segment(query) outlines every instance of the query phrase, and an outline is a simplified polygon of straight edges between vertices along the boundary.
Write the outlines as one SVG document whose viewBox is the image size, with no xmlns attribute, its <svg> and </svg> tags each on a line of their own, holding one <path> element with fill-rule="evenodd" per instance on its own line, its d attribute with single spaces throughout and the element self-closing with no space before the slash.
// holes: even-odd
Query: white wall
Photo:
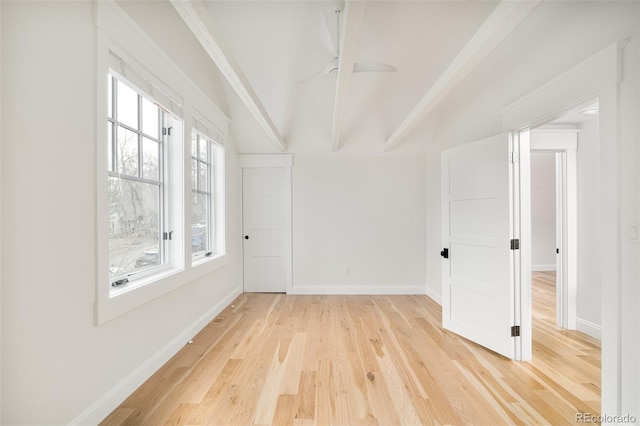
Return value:
<svg viewBox="0 0 640 426">
<path fill-rule="evenodd" d="M 556 267 L 556 216 L 555 205 L 556 201 L 555 174 L 555 153 L 549 153 L 531 152 L 531 257 L 532 271 L 554 271 Z"/>
<path fill-rule="evenodd" d="M 240 246 L 232 236 L 240 234 L 239 184 L 234 143 L 227 146 L 227 205 L 228 265 L 101 326 L 94 325 L 94 304 L 96 296 L 96 154 L 96 41 L 93 2 L 2 2 L 2 197 L 2 390 L 2 424 L 66 424 L 76 419 L 94 424 L 159 364 L 191 336 L 206 317 L 213 315 L 217 303 L 240 291 Z M 189 57 L 182 58 L 181 65 L 190 66 Z M 217 104 L 225 101 L 212 95 Z M 149 2 L 150 11 L 157 5 Z"/>
<path fill-rule="evenodd" d="M 138 26 L 178 64 L 181 65 L 182 69 L 197 86 L 212 99 L 218 100 L 217 105 L 225 115 L 230 116 L 224 89 L 226 81 L 222 77 L 208 55 L 177 13 L 172 5 L 167 1 L 154 1 L 151 8 L 148 1 L 118 0 L 118 5 L 124 9 L 135 21 Z"/>
<path fill-rule="evenodd" d="M 312 157 L 296 156 L 293 171 L 293 292 L 368 294 L 385 293 L 425 293 L 424 160 L 418 157 Z M 350 274 L 343 273 L 346 266 L 350 268 Z"/>
<path fill-rule="evenodd" d="M 632 218 L 632 239 L 631 244 L 635 245 L 631 252 L 635 251 L 635 264 L 637 269 L 640 264 L 640 234 L 640 207 L 636 207 L 635 218 Z M 637 407 L 636 411 L 640 412 L 640 389 L 637 389 L 636 395 L 630 395 L 628 405 Z M 636 383 L 640 383 L 640 367 L 635 363 L 635 375 L 633 369 L 629 373 L 629 380 Z M 640 167 L 635 168 L 635 191 L 637 195 L 637 200 L 640 200 Z M 640 99 L 640 65 L 636 65 L 635 70 L 637 83 L 635 92 L 635 100 Z M 635 299 L 635 306 L 640 306 L 640 290 L 636 287 L 636 292 L 635 297 L 630 294 L 629 299 L 633 305 Z M 636 309 L 635 325 L 634 329 L 640 334 L 640 315 Z M 636 60 L 640 62 L 640 43 L 636 43 Z M 640 120 L 636 120 L 636 138 L 640 136 Z M 637 149 L 635 162 L 640 165 L 640 149 Z M 640 348 L 632 352 L 632 356 L 640 354 Z M 640 11 L 637 17 L 637 26 L 640 27 Z M 635 274 L 640 276 L 640 271 Z M 640 347 L 640 342 L 637 343 Z"/>
<path fill-rule="evenodd" d="M 581 125 L 578 137 L 577 164 L 577 197 L 578 203 L 577 210 L 578 242 L 577 283 L 577 329 L 592 335 L 599 335 L 601 324 L 601 291 L 602 271 L 600 263 L 600 169 L 600 144 L 598 119 L 593 119 Z"/>
<path fill-rule="evenodd" d="M 2 133 L 2 102 L 0 101 L 0 241 L 2 241 L 2 148 L 3 144 Z M 0 382 L 2 377 L 2 328 L 1 324 L 3 323 L 2 298 L 2 248 L 0 243 Z M 2 99 L 2 20 L 2 4 L 0 1 L 0 100 Z M 2 387 L 0 383 L 0 423 L 2 420 Z"/>
<path fill-rule="evenodd" d="M 621 365 L 622 373 L 621 412 L 634 413 L 640 425 L 640 340 L 640 310 L 637 303 L 640 298 L 640 262 L 638 262 L 640 247 L 637 240 L 633 240 L 630 231 L 632 226 L 637 225 L 640 217 L 640 183 L 639 179 L 640 165 L 639 156 L 640 148 L 640 77 L 640 36 L 631 39 L 625 50 L 625 59 L 622 72 L 626 79 L 620 89 L 621 131 L 620 167 L 618 173 L 620 184 L 621 247 L 620 266 L 620 297 L 621 303 L 619 316 L 621 327 Z M 609 284 L 607 275 L 603 274 L 602 286 L 605 290 Z M 607 149 L 608 141 L 601 138 L 601 152 Z M 640 10 L 636 15 L 636 27 L 640 32 Z"/>
</svg>

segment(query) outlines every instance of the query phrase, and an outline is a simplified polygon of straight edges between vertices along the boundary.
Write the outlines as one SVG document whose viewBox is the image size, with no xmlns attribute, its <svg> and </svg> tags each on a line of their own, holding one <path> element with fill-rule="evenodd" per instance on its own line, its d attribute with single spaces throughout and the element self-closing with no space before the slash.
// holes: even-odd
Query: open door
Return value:
<svg viewBox="0 0 640 426">
<path fill-rule="evenodd" d="M 521 139 L 528 144 L 528 131 L 523 138 L 519 133 L 506 133 L 447 150 L 442 152 L 442 192 L 443 290 L 443 327 L 511 359 L 525 359 L 531 356 L 521 352 L 523 331 L 530 344 L 530 317 L 524 331 L 520 321 L 522 315 L 530 315 L 530 310 L 522 307 L 530 303 L 530 291 L 521 296 L 522 284 L 520 242 L 521 234 L 521 194 L 521 185 L 520 160 Z M 521 155 L 528 165 L 528 145 Z"/>
</svg>

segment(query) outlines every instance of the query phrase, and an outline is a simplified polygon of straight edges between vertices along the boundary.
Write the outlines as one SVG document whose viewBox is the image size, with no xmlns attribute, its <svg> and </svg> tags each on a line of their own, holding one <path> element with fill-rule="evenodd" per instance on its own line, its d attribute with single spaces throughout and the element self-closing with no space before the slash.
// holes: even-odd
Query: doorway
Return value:
<svg viewBox="0 0 640 426">
<path fill-rule="evenodd" d="M 621 126 L 629 126 L 630 121 L 621 119 L 622 113 L 629 105 L 628 97 L 622 96 L 620 89 L 624 84 L 620 66 L 626 47 L 625 43 L 614 43 L 514 102 L 502 112 L 502 127 L 504 131 L 516 129 L 522 130 L 538 127 L 542 124 L 547 124 L 581 102 L 598 97 L 600 110 L 598 120 L 600 139 L 606 142 L 606 149 L 600 150 L 596 169 L 599 173 L 600 187 L 591 189 L 591 194 L 599 194 L 599 204 L 593 213 L 598 212 L 600 219 L 599 239 L 601 243 L 595 249 L 599 251 L 599 264 L 601 275 L 606 278 L 599 293 L 601 310 L 602 359 L 601 368 L 601 413 L 621 413 L 622 391 L 626 382 L 631 380 L 621 374 L 623 361 L 633 363 L 632 359 L 637 359 L 635 350 L 626 355 L 622 350 L 624 333 L 620 314 L 623 303 L 623 278 L 620 258 L 627 252 L 620 232 L 622 228 L 623 192 L 616 190 L 621 187 L 621 155 L 627 147 L 621 136 Z M 522 320 L 525 326 L 532 319 L 525 316 Z M 523 298 L 524 303 L 528 303 L 528 298 Z M 523 288 L 524 293 L 529 289 Z"/>
<path fill-rule="evenodd" d="M 531 224 L 532 308 L 534 362 L 543 363 L 545 351 L 559 354 L 558 359 L 565 362 L 563 372 L 583 377 L 592 385 L 585 389 L 585 400 L 589 401 L 594 411 L 599 410 L 602 395 L 600 383 L 601 363 L 601 273 L 599 262 L 600 232 L 600 169 L 599 158 L 600 144 L 597 99 L 574 108 L 553 121 L 531 131 Z"/>
<path fill-rule="evenodd" d="M 568 328 L 561 322 L 561 299 L 556 296 L 563 293 L 558 289 L 563 286 L 558 278 L 562 277 L 561 269 L 560 246 L 562 231 L 562 197 L 561 178 L 556 169 L 556 153 L 536 150 L 532 147 L 531 158 L 531 232 L 532 312 L 534 326 L 540 322 L 550 323 L 562 328 Z M 532 135 L 532 143 L 536 135 Z M 534 345 L 536 336 L 534 331 Z"/>
<path fill-rule="evenodd" d="M 578 133 L 577 124 L 563 124 L 567 128 L 557 128 L 550 124 L 531 131 L 531 224 L 532 228 L 531 249 L 533 271 L 555 271 L 557 287 L 556 296 L 556 323 L 560 328 L 576 329 L 577 261 L 578 250 L 577 245 L 577 164 Z"/>
<path fill-rule="evenodd" d="M 286 293 L 291 287 L 291 267 L 292 263 L 291 246 L 291 175 L 292 155 L 250 155 L 239 155 L 239 162 L 242 172 L 242 224 L 243 258 L 243 292 Z"/>
<path fill-rule="evenodd" d="M 531 131 L 531 149 L 532 201 L 531 206 L 532 228 L 532 271 L 555 271 L 557 285 L 556 298 L 556 325 L 564 329 L 580 331 L 599 340 L 601 333 L 601 291 L 599 258 L 600 236 L 600 175 L 599 168 L 600 146 L 597 99 L 580 104 L 553 121 Z"/>
</svg>

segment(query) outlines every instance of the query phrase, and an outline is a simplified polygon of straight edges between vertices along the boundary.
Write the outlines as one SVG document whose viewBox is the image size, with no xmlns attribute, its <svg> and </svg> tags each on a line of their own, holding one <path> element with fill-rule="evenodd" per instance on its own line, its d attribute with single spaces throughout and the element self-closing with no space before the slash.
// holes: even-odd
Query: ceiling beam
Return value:
<svg viewBox="0 0 640 426">
<path fill-rule="evenodd" d="M 471 70 L 487 56 L 529 13 L 533 8 L 539 4 L 541 0 L 503 0 L 494 10 L 427 92 L 386 141 L 383 150 L 388 151 L 396 147 L 407 134 L 430 112 L 469 74 Z"/>
<path fill-rule="evenodd" d="M 173 6 L 219 69 L 230 85 L 265 132 L 269 139 L 279 151 L 286 151 L 287 147 L 271 118 L 262 104 L 242 70 L 233 57 L 224 47 L 220 41 L 220 37 L 214 36 L 213 25 L 208 18 L 208 13 L 201 1 L 181 0 L 170 0 Z"/>
<path fill-rule="evenodd" d="M 339 149 L 340 141 L 341 124 L 348 93 L 350 80 L 354 69 L 354 58 L 360 32 L 364 16 L 365 4 L 364 0 L 348 1 L 342 14 L 343 21 L 341 33 L 342 37 L 339 48 L 339 57 L 333 114 L 331 138 L 331 148 L 334 152 Z"/>
</svg>

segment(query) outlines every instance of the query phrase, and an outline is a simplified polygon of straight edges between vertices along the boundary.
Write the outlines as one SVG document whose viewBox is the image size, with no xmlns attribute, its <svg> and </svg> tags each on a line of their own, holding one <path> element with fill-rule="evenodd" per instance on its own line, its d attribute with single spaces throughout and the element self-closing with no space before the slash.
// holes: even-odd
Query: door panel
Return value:
<svg viewBox="0 0 640 426">
<path fill-rule="evenodd" d="M 505 356 L 513 358 L 515 345 L 509 330 L 514 323 L 514 281 L 513 258 L 510 243 L 512 232 L 512 171 L 509 159 L 510 139 L 507 133 L 448 150 L 442 153 L 442 189 L 443 247 L 450 249 L 448 259 L 443 259 L 443 327 L 448 329 Z"/>
<path fill-rule="evenodd" d="M 286 288 L 285 265 L 283 239 L 284 228 L 283 205 L 285 201 L 283 196 L 285 168 L 244 168 L 243 173 L 243 214 L 244 250 L 244 292 L 284 292 Z"/>
</svg>

